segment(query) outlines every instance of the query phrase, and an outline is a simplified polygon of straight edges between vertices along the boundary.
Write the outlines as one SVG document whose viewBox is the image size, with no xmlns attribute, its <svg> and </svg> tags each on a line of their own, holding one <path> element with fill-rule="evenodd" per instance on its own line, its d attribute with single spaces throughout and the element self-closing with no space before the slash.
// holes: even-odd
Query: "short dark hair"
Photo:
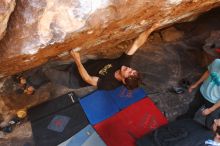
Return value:
<svg viewBox="0 0 220 146">
<path fill-rule="evenodd" d="M 130 90 L 132 90 L 139 87 L 139 85 L 141 81 L 140 75 L 138 72 L 137 74 L 129 76 L 130 77 L 125 78 L 125 87 Z"/>
</svg>

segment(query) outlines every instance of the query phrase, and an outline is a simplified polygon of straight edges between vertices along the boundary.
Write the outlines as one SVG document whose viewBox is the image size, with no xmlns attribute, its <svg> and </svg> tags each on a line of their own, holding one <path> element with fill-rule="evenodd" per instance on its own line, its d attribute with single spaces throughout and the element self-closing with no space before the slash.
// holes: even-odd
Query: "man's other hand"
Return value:
<svg viewBox="0 0 220 146">
<path fill-rule="evenodd" d="M 71 55 L 75 61 L 80 61 L 80 56 L 79 52 L 74 51 L 74 50 L 73 48 L 70 52 Z"/>
</svg>

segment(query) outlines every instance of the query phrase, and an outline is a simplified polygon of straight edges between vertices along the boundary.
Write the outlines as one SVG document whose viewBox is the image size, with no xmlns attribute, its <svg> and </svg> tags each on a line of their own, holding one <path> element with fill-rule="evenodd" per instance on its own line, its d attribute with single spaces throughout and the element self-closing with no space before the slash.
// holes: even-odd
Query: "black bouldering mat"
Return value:
<svg viewBox="0 0 220 146">
<path fill-rule="evenodd" d="M 32 122 L 47 116 L 69 106 L 70 106 L 79 101 L 77 97 L 74 93 L 75 92 L 70 92 L 66 94 L 58 97 L 54 99 L 43 103 L 34 107 L 29 109 L 28 112 L 28 116 L 30 120 Z"/>
<path fill-rule="evenodd" d="M 205 143 L 206 140 L 214 138 L 213 137 L 213 133 L 198 123 L 192 120 L 182 120 L 178 121 L 172 122 L 168 124 L 157 129 L 151 133 L 146 135 L 141 138 L 137 140 L 137 146 L 206 146 Z"/>
<path fill-rule="evenodd" d="M 36 108 L 32 108 L 29 112 L 31 123 L 35 145 L 38 146 L 55 146 L 61 143 L 69 138 L 78 132 L 89 124 L 85 115 L 79 102 L 75 102 L 73 103 L 68 94 L 66 94 L 53 100 L 38 106 Z M 35 114 L 39 114 L 40 115 L 35 115 Z"/>
</svg>

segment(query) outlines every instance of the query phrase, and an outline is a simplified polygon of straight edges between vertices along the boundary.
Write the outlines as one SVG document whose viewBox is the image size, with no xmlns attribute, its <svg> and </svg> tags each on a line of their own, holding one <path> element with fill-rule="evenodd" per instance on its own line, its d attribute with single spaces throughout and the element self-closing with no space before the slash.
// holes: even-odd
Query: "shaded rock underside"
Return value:
<svg viewBox="0 0 220 146">
<path fill-rule="evenodd" d="M 14 12 L 11 16 L 6 35 L 0 42 L 0 78 L 30 69 L 40 65 L 57 56 L 66 56 L 65 52 L 73 48 L 81 48 L 81 54 L 85 57 L 88 55 L 94 55 L 100 57 L 113 57 L 123 51 L 122 50 L 114 47 L 121 42 L 127 40 L 134 38 L 141 32 L 147 29 L 153 24 L 159 22 L 160 24 L 157 29 L 182 21 L 188 21 L 195 18 L 202 13 L 220 5 L 220 0 L 202 0 L 198 1 L 192 0 L 180 0 L 176 1 L 170 0 L 153 0 L 149 1 L 143 0 L 122 0 L 118 1 L 108 0 L 91 0 L 87 1 L 81 0 L 70 0 L 66 1 L 52 0 L 29 0 L 27 1 L 17 1 L 17 2 Z"/>
</svg>

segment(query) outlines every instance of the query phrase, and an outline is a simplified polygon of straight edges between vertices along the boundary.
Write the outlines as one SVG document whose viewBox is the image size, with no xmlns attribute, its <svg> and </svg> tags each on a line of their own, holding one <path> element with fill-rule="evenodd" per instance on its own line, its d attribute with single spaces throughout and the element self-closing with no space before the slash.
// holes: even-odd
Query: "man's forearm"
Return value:
<svg viewBox="0 0 220 146">
<path fill-rule="evenodd" d="M 142 32 L 134 42 L 132 46 L 127 53 L 129 55 L 133 55 L 137 50 L 139 48 L 143 45 L 149 36 L 152 32 L 153 30 L 154 32 L 155 26 L 152 26 L 151 28 L 146 31 Z"/>
<path fill-rule="evenodd" d="M 88 80 L 90 76 L 80 61 L 75 61 L 76 64 L 79 72 L 81 76 L 83 79 L 84 80 Z"/>
<path fill-rule="evenodd" d="M 75 61 L 76 64 L 79 72 L 83 80 L 91 85 L 96 86 L 97 86 L 97 79 L 93 80 L 95 79 L 89 75 L 87 71 L 84 67 L 80 61 Z"/>
<path fill-rule="evenodd" d="M 72 50 L 71 49 L 70 54 L 73 58 L 77 66 L 79 72 L 83 80 L 89 84 L 95 86 L 97 86 L 98 78 L 98 77 L 93 76 L 95 77 L 93 77 L 89 75 L 87 71 L 82 64 L 80 59 L 80 55 L 79 52 L 74 51 L 76 50 Z"/>
</svg>

